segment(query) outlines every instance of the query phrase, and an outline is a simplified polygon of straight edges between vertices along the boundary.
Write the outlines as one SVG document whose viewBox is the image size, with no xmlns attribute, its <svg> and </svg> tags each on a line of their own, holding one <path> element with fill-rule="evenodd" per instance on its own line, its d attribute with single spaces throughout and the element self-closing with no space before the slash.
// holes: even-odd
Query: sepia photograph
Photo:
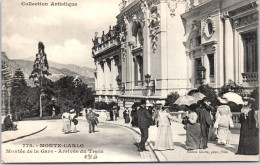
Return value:
<svg viewBox="0 0 260 165">
<path fill-rule="evenodd" d="M 259 0 L 56 0 L 1 0 L 1 7 L 1 116 L 1 163 L 95 163 L 190 162 L 259 162 L 259 83 L 258 72 Z"/>
</svg>

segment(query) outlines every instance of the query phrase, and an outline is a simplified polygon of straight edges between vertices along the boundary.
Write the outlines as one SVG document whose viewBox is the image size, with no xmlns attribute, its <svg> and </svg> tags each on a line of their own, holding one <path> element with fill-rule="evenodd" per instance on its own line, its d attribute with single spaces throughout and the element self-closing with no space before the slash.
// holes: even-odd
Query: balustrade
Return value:
<svg viewBox="0 0 260 165">
<path fill-rule="evenodd" d="M 246 73 L 242 73 L 243 81 L 244 82 L 248 82 L 251 83 L 249 82 L 253 83 L 251 82 L 255 83 L 253 82 L 257 83 L 258 81 L 258 72 L 250 72 Z"/>
</svg>

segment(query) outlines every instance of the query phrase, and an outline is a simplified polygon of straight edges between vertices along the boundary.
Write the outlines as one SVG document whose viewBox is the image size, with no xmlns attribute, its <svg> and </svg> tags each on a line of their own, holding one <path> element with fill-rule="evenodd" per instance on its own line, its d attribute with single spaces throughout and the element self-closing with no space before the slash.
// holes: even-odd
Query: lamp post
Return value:
<svg viewBox="0 0 260 165">
<path fill-rule="evenodd" d="M 203 84 L 203 82 L 205 79 L 206 68 L 204 66 L 200 65 L 200 67 L 199 65 L 197 69 L 198 73 L 198 79 L 201 85 Z"/>
<path fill-rule="evenodd" d="M 155 80 L 151 80 L 151 75 L 150 74 L 146 74 L 145 77 L 145 81 L 147 85 L 147 89 L 148 91 L 147 96 L 150 92 L 151 89 L 151 93 L 155 93 Z M 152 82 L 152 85 L 149 84 Z"/>
</svg>

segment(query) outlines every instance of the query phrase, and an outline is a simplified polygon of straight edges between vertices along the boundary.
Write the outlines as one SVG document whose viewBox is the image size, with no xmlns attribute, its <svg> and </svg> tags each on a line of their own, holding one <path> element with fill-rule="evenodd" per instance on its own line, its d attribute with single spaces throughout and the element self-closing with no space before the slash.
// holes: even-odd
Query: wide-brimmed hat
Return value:
<svg viewBox="0 0 260 165">
<path fill-rule="evenodd" d="M 216 98 L 218 99 L 220 103 L 225 104 L 229 103 L 228 102 L 228 100 L 226 99 L 224 99 L 220 97 Z"/>
</svg>

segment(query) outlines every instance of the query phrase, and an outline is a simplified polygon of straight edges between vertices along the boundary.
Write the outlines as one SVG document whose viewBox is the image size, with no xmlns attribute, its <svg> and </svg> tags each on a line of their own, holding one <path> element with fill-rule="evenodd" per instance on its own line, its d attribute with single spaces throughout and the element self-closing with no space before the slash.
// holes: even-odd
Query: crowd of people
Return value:
<svg viewBox="0 0 260 165">
<path fill-rule="evenodd" d="M 197 102 L 195 105 L 185 106 L 186 113 L 187 115 L 183 117 L 182 123 L 186 132 L 186 150 L 207 149 L 208 147 L 209 140 L 215 140 L 218 145 L 229 145 L 231 136 L 231 130 L 234 126 L 231 110 L 228 100 L 223 98 L 218 97 L 219 105 L 213 107 L 211 103 L 206 97 Z M 141 134 L 141 140 L 138 146 L 140 151 L 146 151 L 145 144 L 148 138 L 149 134 L 148 130 L 151 125 L 155 125 L 158 129 L 154 148 L 157 150 L 174 150 L 174 146 L 171 123 L 174 118 L 170 113 L 168 106 L 164 106 L 158 102 L 152 107 L 153 108 L 146 106 L 146 100 L 142 100 L 133 107 L 131 111 L 126 107 L 123 112 L 123 117 L 126 124 L 130 123 L 134 127 L 139 127 Z M 241 124 L 238 149 L 236 154 L 251 155 L 257 155 L 259 152 L 259 138 L 258 134 L 259 130 L 258 115 L 258 108 L 254 99 L 250 98 L 244 98 L 244 104 L 241 109 L 241 113 L 239 119 Z M 78 124 L 77 115 L 74 109 L 63 113 L 62 117 L 63 121 L 63 132 L 67 133 L 72 132 L 77 132 L 76 125 Z M 89 133 L 95 133 L 95 128 L 99 122 L 98 119 L 98 115 L 90 108 L 86 110 L 86 118 L 89 124 Z M 106 114 L 110 114 L 110 121 L 114 121 L 119 117 L 118 106 L 113 106 L 111 110 Z"/>
<path fill-rule="evenodd" d="M 231 110 L 228 104 L 228 100 L 223 98 L 218 97 L 219 105 L 217 106 L 212 106 L 210 101 L 206 97 L 203 99 L 198 101 L 196 105 L 186 106 L 187 114 L 183 119 L 182 122 L 186 131 L 186 150 L 204 149 L 208 148 L 209 140 L 214 140 L 219 145 L 229 145 L 231 136 L 231 130 L 234 126 Z M 141 134 L 141 139 L 139 146 L 140 151 L 146 151 L 145 145 L 144 145 L 148 138 L 148 130 L 151 125 L 155 125 L 158 127 L 157 131 L 157 135 L 154 148 L 157 150 L 174 150 L 174 145 L 171 127 L 171 120 L 175 119 L 169 112 L 169 106 L 164 106 L 160 103 L 156 103 L 153 108 L 146 107 L 145 100 L 142 100 L 140 104 L 135 107 L 130 113 L 128 109 L 125 109 L 124 113 L 125 124 L 130 122 L 129 115 L 132 119 L 131 124 L 134 127 L 139 127 Z M 236 154 L 251 155 L 257 155 L 259 152 L 259 138 L 258 134 L 259 130 L 258 115 L 258 109 L 255 105 L 255 100 L 251 98 L 244 98 L 244 104 L 241 109 L 241 113 L 239 119 L 241 124 L 238 149 Z"/>
<path fill-rule="evenodd" d="M 79 132 L 76 127 L 78 124 L 78 122 L 77 117 L 80 116 L 76 113 L 75 109 L 73 109 L 69 111 L 68 110 L 66 111 L 62 114 L 63 126 L 62 130 L 65 134 L 70 133 L 74 133 Z M 89 133 L 95 133 L 95 128 L 99 122 L 98 117 L 100 116 L 97 113 L 93 112 L 92 108 L 89 108 L 85 110 L 86 115 L 86 119 L 88 123 L 89 127 Z"/>
</svg>

